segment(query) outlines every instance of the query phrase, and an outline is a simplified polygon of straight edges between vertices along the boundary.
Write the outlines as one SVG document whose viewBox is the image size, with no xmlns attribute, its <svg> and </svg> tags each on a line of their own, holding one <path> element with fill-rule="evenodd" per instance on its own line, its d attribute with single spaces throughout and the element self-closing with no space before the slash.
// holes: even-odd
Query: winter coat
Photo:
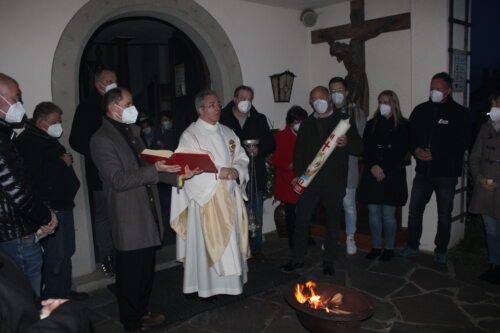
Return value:
<svg viewBox="0 0 500 333">
<path fill-rule="evenodd" d="M 491 119 L 488 122 L 482 125 L 477 138 L 470 155 L 470 166 L 474 182 L 474 187 L 469 209 L 470 213 L 483 214 L 500 220 L 500 131 L 495 131 Z M 487 191 L 479 182 L 486 178 L 495 181 L 498 185 L 494 191 Z"/>
<path fill-rule="evenodd" d="M 0 241 L 7 241 L 19 238 L 36 232 L 41 226 L 49 223 L 51 219 L 51 215 L 50 211 L 34 193 L 33 188 L 21 157 L 14 143 L 11 139 L 13 132 L 9 124 L 0 118 Z"/>
<path fill-rule="evenodd" d="M 275 139 L 269 127 L 266 116 L 258 112 L 253 106 L 249 112 L 249 115 L 242 128 L 233 111 L 234 103 L 232 100 L 222 111 L 219 122 L 233 130 L 239 138 L 242 145 L 244 146 L 244 141 L 250 139 L 259 139 L 258 150 L 258 154 L 255 158 L 255 166 L 257 182 L 257 187 L 259 191 L 265 191 L 267 187 L 267 173 L 265 163 L 266 159 L 275 149 Z M 249 163 L 249 171 L 251 167 L 251 163 Z"/>
<path fill-rule="evenodd" d="M 93 134 L 101 127 L 103 115 L 102 102 L 103 97 L 96 91 L 93 91 L 88 99 L 79 104 L 74 115 L 69 141 L 71 148 L 81 154 L 85 157 L 85 166 L 87 185 L 90 191 L 96 191 L 102 190 L 102 184 L 99 178 L 97 169 L 92 159 L 90 152 L 90 140 Z"/>
<path fill-rule="evenodd" d="M 409 151 L 409 124 L 407 120 L 403 119 L 396 128 L 393 118 L 386 119 L 385 117 L 378 115 L 368 122 L 363 135 L 364 151 L 364 167 L 357 194 L 357 198 L 360 203 L 396 206 L 403 206 L 406 202 L 408 198 L 408 191 L 406 178 L 405 161 Z M 371 172 L 371 170 L 374 165 L 378 165 L 383 171 L 386 177 L 379 183 Z"/>
<path fill-rule="evenodd" d="M 293 164 L 295 175 L 299 177 L 304 173 L 329 136 L 340 121 L 348 116 L 338 112 L 334 112 L 325 118 L 316 118 L 315 114 L 311 115 L 302 122 L 298 134 L 294 151 Z M 347 187 L 348 167 L 349 155 L 361 156 L 363 150 L 363 146 L 361 138 L 358 133 L 353 119 L 351 116 L 350 121 L 351 126 L 346 134 L 347 138 L 347 145 L 343 147 L 337 147 L 328 158 L 309 185 L 309 187 L 319 188 L 340 189 L 345 190 Z"/>
<path fill-rule="evenodd" d="M 294 177 L 293 168 L 290 168 L 293 162 L 293 153 L 297 137 L 296 135 L 288 125 L 287 127 L 275 135 L 276 141 L 276 149 L 272 156 L 272 162 L 275 167 L 275 177 L 274 196 L 276 199 L 286 203 L 296 204 L 298 199 L 298 194 L 293 191 L 291 182 Z"/>
<path fill-rule="evenodd" d="M 0 332 L 5 333 L 88 333 L 92 331 L 90 322 L 86 310 L 74 301 L 68 301 L 57 307 L 46 319 L 40 320 L 40 310 L 36 303 L 34 294 L 30 285 L 24 274 L 10 257 L 0 251 Z"/>
<path fill-rule="evenodd" d="M 446 101 L 442 103 L 435 103 L 428 101 L 415 107 L 410 117 L 410 149 L 412 154 L 415 154 L 415 148 L 429 148 L 432 155 L 432 161 L 424 161 L 417 158 L 416 172 L 427 177 L 457 177 L 461 176 L 463 163 L 464 152 L 469 147 L 471 132 L 468 110 L 448 97 Z"/>
<path fill-rule="evenodd" d="M 145 145 L 140 138 L 140 128 L 135 125 L 129 125 L 137 145 L 137 150 L 135 152 L 131 146 L 130 139 L 125 137 L 119 128 L 122 124 L 115 125 L 112 120 L 106 117 L 100 129 L 92 136 L 90 147 L 92 157 L 99 171 L 99 175 L 102 181 L 105 194 L 108 214 L 110 220 L 112 237 L 115 248 L 121 251 L 129 251 L 162 245 L 163 229 L 159 198 L 156 184 L 161 181 L 171 185 L 177 184 L 177 175 L 167 173 L 159 174 L 153 165 L 147 165 L 138 158 L 137 151 L 143 150 Z"/>
<path fill-rule="evenodd" d="M 25 130 L 16 138 L 15 143 L 29 170 L 37 195 L 51 208 L 55 210 L 60 210 L 74 207 L 74 198 L 80 186 L 80 183 L 75 173 L 72 165 L 68 166 L 60 157 L 67 152 L 65 148 L 59 143 L 58 139 L 50 136 L 44 131 L 38 128 L 31 123 L 27 123 Z"/>
</svg>

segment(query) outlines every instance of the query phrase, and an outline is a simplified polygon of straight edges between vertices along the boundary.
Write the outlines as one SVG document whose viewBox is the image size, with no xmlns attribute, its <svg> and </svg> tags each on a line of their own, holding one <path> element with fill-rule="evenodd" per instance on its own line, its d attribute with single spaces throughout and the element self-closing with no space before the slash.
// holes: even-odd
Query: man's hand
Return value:
<svg viewBox="0 0 500 333">
<path fill-rule="evenodd" d="M 432 159 L 432 155 L 430 149 L 426 148 L 425 149 L 421 148 L 416 148 L 415 151 L 415 156 L 419 159 L 425 161 L 431 161 Z"/>
<path fill-rule="evenodd" d="M 232 179 L 236 179 L 240 176 L 239 175 L 238 171 L 234 168 L 228 168 L 222 167 L 219 172 L 219 178 L 222 179 L 226 179 L 230 180 Z"/>
<path fill-rule="evenodd" d="M 385 179 L 385 175 L 383 169 L 378 165 L 374 165 L 370 170 L 372 174 L 376 179 L 379 182 L 383 181 Z"/>
<path fill-rule="evenodd" d="M 55 310 L 62 304 L 69 300 L 66 299 L 49 299 L 41 301 L 42 307 L 40 311 L 40 315 L 41 319 L 43 319 L 51 315 L 51 313 Z"/>
<path fill-rule="evenodd" d="M 51 221 L 47 224 L 40 227 L 41 230 L 46 234 L 52 234 L 54 233 L 56 228 L 58 225 L 58 221 L 56 216 L 52 211 L 51 213 L 51 217 L 52 215 Z"/>
<path fill-rule="evenodd" d="M 66 153 L 60 156 L 60 158 L 65 162 L 68 167 L 71 166 L 73 162 L 73 158 L 72 154 L 68 153 Z"/>
<path fill-rule="evenodd" d="M 493 179 L 491 179 L 483 178 L 480 182 L 481 186 L 485 189 L 489 191 L 495 191 L 498 185 Z"/>
<path fill-rule="evenodd" d="M 194 170 L 191 170 L 188 165 L 186 165 L 184 171 L 184 173 L 183 178 L 186 180 L 191 178 L 195 175 L 199 174 L 203 172 L 202 170 L 198 168 Z"/>
<path fill-rule="evenodd" d="M 247 148 L 245 148 L 245 149 L 249 155 L 257 156 L 258 154 L 258 146 L 256 145 L 251 145 Z"/>
<path fill-rule="evenodd" d="M 168 165 L 163 161 L 158 161 L 154 163 L 155 169 L 156 167 L 157 172 L 170 173 L 177 173 L 182 170 L 181 166 L 177 165 Z"/>
<path fill-rule="evenodd" d="M 346 135 L 341 135 L 343 136 L 339 136 L 337 140 L 337 144 L 335 144 L 339 147 L 343 147 L 347 145 L 348 140 Z"/>
</svg>

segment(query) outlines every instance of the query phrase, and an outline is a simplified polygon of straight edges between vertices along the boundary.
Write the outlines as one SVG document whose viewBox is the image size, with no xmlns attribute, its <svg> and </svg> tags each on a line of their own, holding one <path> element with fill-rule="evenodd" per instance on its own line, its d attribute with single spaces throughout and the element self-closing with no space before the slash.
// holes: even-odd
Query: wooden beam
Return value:
<svg viewBox="0 0 500 333">
<path fill-rule="evenodd" d="M 335 27 L 311 31 L 312 44 L 324 43 L 325 42 L 350 38 L 359 34 L 367 30 L 371 30 L 377 26 L 384 27 L 384 32 L 389 32 L 409 29 L 411 25 L 410 13 L 405 13 L 369 20 L 364 23 L 360 28 L 354 29 L 351 24 L 347 24 Z"/>
</svg>

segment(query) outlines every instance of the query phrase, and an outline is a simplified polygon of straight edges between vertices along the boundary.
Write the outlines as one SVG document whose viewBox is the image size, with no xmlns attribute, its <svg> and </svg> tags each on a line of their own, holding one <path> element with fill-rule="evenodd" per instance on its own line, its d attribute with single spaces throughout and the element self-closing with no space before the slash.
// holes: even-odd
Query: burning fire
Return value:
<svg viewBox="0 0 500 333">
<path fill-rule="evenodd" d="M 297 301 L 301 304 L 307 303 L 308 306 L 314 309 L 324 309 L 327 313 L 342 314 L 351 314 L 351 312 L 339 309 L 338 307 L 343 304 L 343 296 L 341 293 L 337 293 L 330 298 L 324 297 L 318 295 L 315 289 L 316 287 L 316 283 L 312 281 L 309 281 L 304 284 L 296 284 L 294 294 Z"/>
</svg>

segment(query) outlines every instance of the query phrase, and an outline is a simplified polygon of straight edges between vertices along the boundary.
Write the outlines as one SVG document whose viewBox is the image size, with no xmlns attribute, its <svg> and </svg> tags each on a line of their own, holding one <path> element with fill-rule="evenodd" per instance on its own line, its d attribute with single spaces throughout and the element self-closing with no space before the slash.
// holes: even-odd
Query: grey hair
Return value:
<svg viewBox="0 0 500 333">
<path fill-rule="evenodd" d="M 203 101 L 205 97 L 210 96 L 214 96 L 218 98 L 218 97 L 215 91 L 208 89 L 204 90 L 203 90 L 196 94 L 195 99 L 195 106 L 197 110 L 202 106 Z"/>
</svg>

